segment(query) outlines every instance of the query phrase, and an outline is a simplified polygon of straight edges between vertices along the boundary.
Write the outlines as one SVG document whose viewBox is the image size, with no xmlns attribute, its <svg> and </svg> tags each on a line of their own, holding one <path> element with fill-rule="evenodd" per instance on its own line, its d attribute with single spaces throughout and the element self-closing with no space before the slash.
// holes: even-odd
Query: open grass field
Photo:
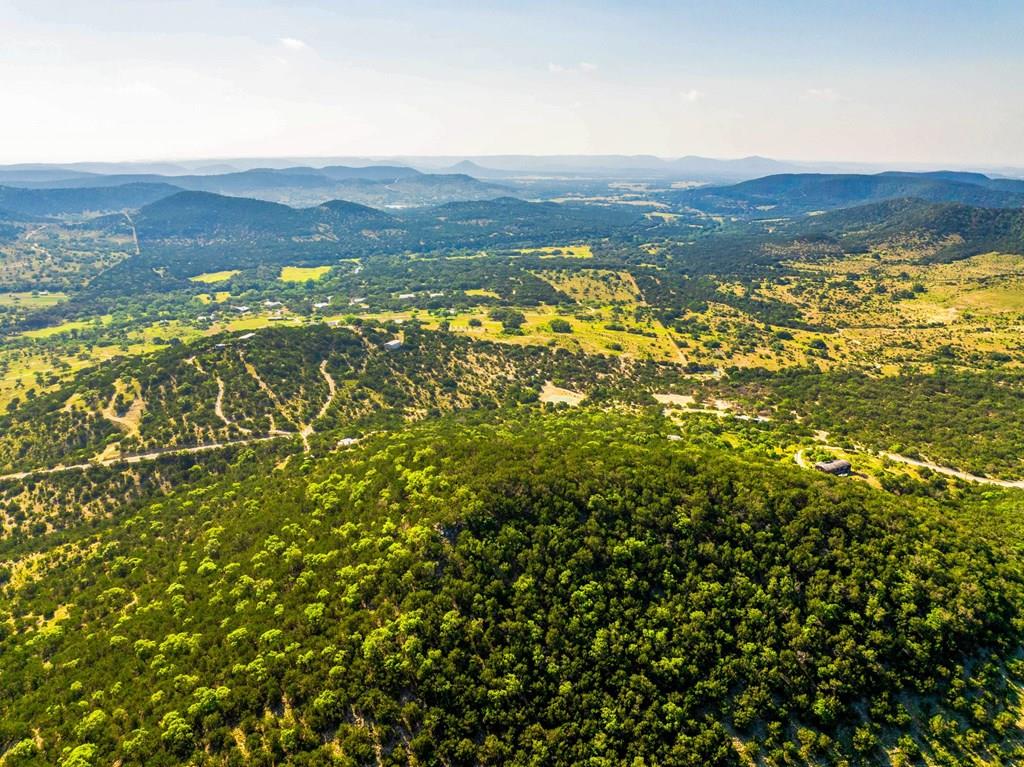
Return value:
<svg viewBox="0 0 1024 767">
<path fill-rule="evenodd" d="M 642 300 L 639 290 L 632 276 L 627 272 L 617 272 L 609 270 L 587 270 L 548 270 L 536 272 L 537 276 L 551 284 L 555 289 L 570 296 L 575 301 L 588 304 L 607 304 L 612 303 L 635 304 Z"/>
<path fill-rule="evenodd" d="M 206 304 L 217 302 L 217 303 L 225 301 L 230 298 L 230 292 L 226 291 L 219 291 L 212 294 L 204 293 L 197 294 L 196 297 L 201 303 Z"/>
<path fill-rule="evenodd" d="M 12 292 L 8 293 L 0 293 L 0 306 L 13 306 L 28 309 L 37 309 L 52 306 L 65 300 L 68 296 L 62 292 Z"/>
<path fill-rule="evenodd" d="M 838 360 L 855 364 L 913 366 L 931 364 L 937 355 L 978 364 L 977 355 L 1008 357 L 1008 364 L 1024 364 L 1024 347 L 1020 341 L 1024 326 L 1024 256 L 985 254 L 948 264 L 921 264 L 917 253 L 883 253 L 790 264 L 801 273 L 783 283 L 762 284 L 757 295 L 793 304 L 807 321 L 840 328 L 826 340 Z"/>
<path fill-rule="evenodd" d="M 286 282 L 303 282 L 311 280 L 315 281 L 320 279 L 330 271 L 331 266 L 307 267 L 286 266 L 281 269 L 279 276 L 280 280 Z"/>
<path fill-rule="evenodd" d="M 517 251 L 524 254 L 538 255 L 542 258 L 575 258 L 588 259 L 593 257 L 592 247 L 586 243 L 582 245 L 573 245 L 551 246 L 532 248 L 522 248 Z"/>
<path fill-rule="evenodd" d="M 561 312 L 555 307 L 542 306 L 521 308 L 526 320 L 519 334 L 505 333 L 501 323 L 490 318 L 485 310 L 477 309 L 451 314 L 433 313 L 415 309 L 399 312 L 377 312 L 358 315 L 363 318 L 386 322 L 422 321 L 427 329 L 436 329 L 445 321 L 451 331 L 479 339 L 519 345 L 550 345 L 591 354 L 624 355 L 636 358 L 680 362 L 686 361 L 674 344 L 668 330 L 655 320 L 639 322 L 631 318 L 624 318 L 611 307 L 597 308 L 573 314 Z M 572 333 L 559 333 L 552 330 L 551 323 L 555 318 L 569 322 Z M 325 318 L 329 321 L 345 323 L 351 317 L 340 315 Z M 609 329 L 608 325 L 617 325 L 623 329 Z"/>
<path fill-rule="evenodd" d="M 69 321 L 53 326 L 26 331 L 22 335 L 27 338 L 36 339 L 43 339 L 58 335 L 70 333 L 75 330 L 82 330 L 93 326 L 97 324 L 105 324 L 110 322 L 112 318 L 110 315 L 104 315 L 91 320 L 79 320 Z"/>
<path fill-rule="evenodd" d="M 189 278 L 192 282 L 207 283 L 216 283 L 225 281 L 239 273 L 239 270 L 225 270 L 221 271 L 203 273 Z"/>
</svg>

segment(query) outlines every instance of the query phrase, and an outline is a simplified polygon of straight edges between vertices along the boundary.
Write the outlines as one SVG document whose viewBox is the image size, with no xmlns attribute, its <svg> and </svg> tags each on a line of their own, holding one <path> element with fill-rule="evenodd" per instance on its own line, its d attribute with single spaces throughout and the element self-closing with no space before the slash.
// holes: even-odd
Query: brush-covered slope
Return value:
<svg viewBox="0 0 1024 767">
<path fill-rule="evenodd" d="M 57 390 L 13 404 L 0 419 L 0 474 L 155 451 L 277 436 L 297 438 L 361 424 L 384 413 L 408 420 L 459 408 L 490 407 L 524 398 L 535 399 L 545 380 L 557 379 L 585 393 L 627 394 L 644 384 L 655 387 L 663 371 L 676 372 L 671 365 L 571 354 L 563 350 L 473 341 L 461 335 L 404 328 L 402 347 L 389 351 L 383 345 L 396 336 L 382 327 L 333 328 L 319 325 L 215 336 L 185 347 L 179 345 L 146 357 L 129 357 L 81 372 Z"/>
<path fill-rule="evenodd" d="M 703 188 L 677 193 L 673 197 L 679 202 L 702 210 L 723 214 L 767 218 L 862 205 L 892 199 L 912 197 L 931 202 L 961 203 L 965 205 L 996 208 L 1019 208 L 1024 206 L 1024 186 L 1004 188 L 978 173 L 977 183 L 971 183 L 969 174 L 955 174 L 952 178 L 938 174 L 884 173 L 873 175 L 847 174 L 779 174 L 743 182 L 731 186 Z"/>
<path fill-rule="evenodd" d="M 51 216 L 106 212 L 139 208 L 179 192 L 179 188 L 166 183 L 128 183 L 115 186 L 57 189 L 31 189 L 0 186 L 0 209 L 33 216 Z"/>
<path fill-rule="evenodd" d="M 547 245 L 629 231 L 643 231 L 657 226 L 638 211 L 523 201 L 511 198 L 455 203 L 388 213 L 347 201 L 330 201 L 311 208 L 294 208 L 276 203 L 197 192 L 183 192 L 143 208 L 133 220 L 142 252 L 105 274 L 94 286 L 101 291 L 180 288 L 189 277 L 205 272 L 280 264 L 331 264 L 339 260 L 373 255 L 489 247 Z M 121 216 L 105 218 L 104 223 L 114 232 L 131 234 L 128 221 Z"/>
<path fill-rule="evenodd" d="M 930 203 L 914 199 L 899 199 L 831 212 L 799 222 L 795 227 L 808 233 L 837 237 L 846 247 L 860 247 L 885 244 L 913 246 L 922 249 L 930 260 L 948 261 L 988 252 L 1024 253 L 1024 210 L 983 208 L 953 203 Z"/>
<path fill-rule="evenodd" d="M 275 468 L 250 455 L 179 492 L 49 547 L 2 549 L 7 562 L 0 614 L 0 743 L 8 765 L 490 765 L 653 765 L 1013 763 L 1020 758 L 1016 687 L 1004 685 L 1020 645 L 1021 575 L 969 533 L 928 509 L 850 484 L 666 441 L 660 423 L 585 412 L 568 416 L 518 415 L 491 420 L 441 421 L 371 440 L 313 463 L 294 460 Z"/>
<path fill-rule="evenodd" d="M 263 236 L 283 238 L 310 237 L 322 232 L 321 227 L 329 225 L 347 227 L 357 224 L 386 223 L 391 220 L 387 214 L 358 204 L 340 201 L 312 208 L 298 209 L 275 203 L 240 197 L 232 197 L 203 192 L 182 192 L 144 207 L 137 218 L 136 227 L 142 242 L 170 239 L 193 239 L 206 242 Z"/>
</svg>

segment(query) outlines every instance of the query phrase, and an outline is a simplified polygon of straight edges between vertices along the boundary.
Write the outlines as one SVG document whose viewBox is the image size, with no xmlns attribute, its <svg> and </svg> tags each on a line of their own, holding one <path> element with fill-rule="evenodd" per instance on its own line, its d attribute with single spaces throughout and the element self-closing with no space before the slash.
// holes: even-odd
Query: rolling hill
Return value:
<svg viewBox="0 0 1024 767">
<path fill-rule="evenodd" d="M 141 242 L 182 239 L 207 243 L 264 236 L 277 238 L 310 237 L 325 233 L 324 226 L 348 229 L 358 226 L 385 226 L 394 221 L 392 217 L 378 210 L 347 201 L 333 201 L 320 206 L 302 209 L 256 199 L 219 195 L 206 192 L 181 192 L 142 208 L 134 222 Z"/>
<path fill-rule="evenodd" d="M 955 203 L 931 203 L 916 199 L 898 199 L 834 211 L 797 222 L 796 228 L 811 234 L 837 235 L 846 248 L 890 243 L 911 244 L 927 249 L 929 260 L 948 261 L 988 252 L 1024 254 L 1024 210 L 1016 209 L 984 208 Z"/>
<path fill-rule="evenodd" d="M 912 197 L 931 202 L 948 202 L 980 207 L 1003 208 L 1018 208 L 1024 206 L 1024 182 L 1001 183 L 980 174 L 942 173 L 883 173 L 874 175 L 844 174 L 784 174 L 768 176 L 730 186 L 702 188 L 672 193 L 666 196 L 675 202 L 707 212 L 753 218 L 773 218 L 855 206 L 892 199 Z"/>
<path fill-rule="evenodd" d="M 137 182 L 106 186 L 87 186 L 75 188 L 44 188 L 32 189 L 0 186 L 0 209 L 33 216 L 51 216 L 104 213 L 117 210 L 136 209 L 179 192 L 179 188 L 163 182 Z M 92 176 L 86 179 L 92 181 Z"/>
<path fill-rule="evenodd" d="M 1015 762 L 1014 693 L 1019 677 L 1021 575 L 1012 562 L 928 504 L 894 498 L 861 485 L 838 489 L 834 479 L 667 440 L 659 420 L 586 412 L 569 415 L 522 411 L 430 422 L 300 461 L 241 450 L 230 463 L 192 467 L 187 486 L 130 506 L 115 520 L 7 547 L 0 629 L 0 738 L 9 764 L 272 765 L 677 764 L 681 765 L 816 764 L 971 763 L 978 752 L 1001 764 Z"/>
<path fill-rule="evenodd" d="M 527 202 L 513 198 L 448 203 L 444 205 L 385 212 L 347 201 L 334 201 L 308 208 L 296 208 L 272 202 L 197 192 L 182 192 L 140 209 L 133 221 L 142 252 L 124 261 L 95 281 L 98 289 L 172 288 L 193 275 L 212 271 L 291 263 L 325 264 L 344 258 L 411 252 L 429 252 L 443 249 L 545 245 L 603 236 L 620 231 L 643 231 L 660 225 L 645 218 L 642 212 L 625 206 L 611 209 L 580 205 Z M 130 224 L 122 215 L 98 221 L 114 232 L 130 233 Z"/>
</svg>

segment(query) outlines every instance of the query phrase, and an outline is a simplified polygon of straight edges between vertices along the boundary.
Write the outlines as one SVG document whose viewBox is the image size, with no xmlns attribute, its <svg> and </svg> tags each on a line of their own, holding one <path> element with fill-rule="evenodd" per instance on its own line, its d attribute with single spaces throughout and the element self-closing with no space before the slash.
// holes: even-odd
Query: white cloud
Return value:
<svg viewBox="0 0 1024 767">
<path fill-rule="evenodd" d="M 309 46 L 303 41 L 299 39 L 291 37 L 283 37 L 279 39 L 281 45 L 290 50 L 298 51 L 307 49 Z"/>
<path fill-rule="evenodd" d="M 695 89 L 691 89 L 680 94 L 684 100 L 690 103 L 694 103 L 704 98 L 704 94 L 702 91 Z"/>
<path fill-rule="evenodd" d="M 556 63 L 548 63 L 548 71 L 555 74 L 568 73 L 591 73 L 598 70 L 598 65 L 590 62 L 582 61 L 574 65 L 564 65 Z"/>
<path fill-rule="evenodd" d="M 810 88 L 805 91 L 805 97 L 810 99 L 822 101 L 833 102 L 842 100 L 842 96 L 837 91 L 830 87 L 822 88 Z"/>
</svg>

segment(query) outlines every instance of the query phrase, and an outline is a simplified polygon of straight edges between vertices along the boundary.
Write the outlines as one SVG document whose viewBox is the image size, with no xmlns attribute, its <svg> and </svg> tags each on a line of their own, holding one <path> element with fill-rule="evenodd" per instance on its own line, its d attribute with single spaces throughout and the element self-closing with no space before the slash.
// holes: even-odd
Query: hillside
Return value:
<svg viewBox="0 0 1024 767">
<path fill-rule="evenodd" d="M 52 393 L 18 402 L 0 417 L 0 474 L 161 450 L 276 436 L 297 439 L 323 431 L 364 428 L 375 416 L 390 415 L 404 421 L 459 408 L 493 406 L 521 397 L 535 400 L 545 380 L 558 379 L 589 395 L 602 388 L 607 399 L 614 392 L 624 396 L 644 378 L 649 386 L 657 382 L 661 368 L 655 364 L 620 362 L 552 350 L 475 342 L 465 338 L 405 327 L 401 349 L 389 352 L 384 346 L 395 334 L 370 324 L 354 328 L 274 328 L 255 333 L 215 336 L 186 347 L 173 347 L 150 357 L 119 360 L 79 374 Z"/>
<path fill-rule="evenodd" d="M 259 236 L 283 238 L 311 237 L 321 232 L 320 227 L 326 224 L 350 228 L 356 225 L 387 224 L 393 220 L 388 215 L 368 207 L 345 201 L 337 201 L 313 208 L 303 209 L 247 198 L 226 196 L 203 192 L 181 192 L 144 207 L 136 218 L 135 225 L 141 241 L 192 239 L 206 243 L 222 240 L 242 239 Z"/>
<path fill-rule="evenodd" d="M 1011 183 L 1007 189 L 980 174 L 937 174 L 884 173 L 873 175 L 845 174 L 778 174 L 743 182 L 731 186 L 702 188 L 669 194 L 673 201 L 709 212 L 749 217 L 770 218 L 856 206 L 892 199 L 913 197 L 930 202 L 960 203 L 965 205 L 994 208 L 1019 208 L 1024 206 L 1024 185 Z"/>
<path fill-rule="evenodd" d="M 898 199 L 831 212 L 799 222 L 796 227 L 809 233 L 838 234 L 845 247 L 852 248 L 884 244 L 912 244 L 929 250 L 928 258 L 936 261 L 953 260 L 988 252 L 1024 254 L 1024 210 L 1012 209 L 983 208 L 954 203 L 930 203 L 913 199 Z"/>
<path fill-rule="evenodd" d="M 172 765 L 200 758 L 207 764 L 674 764 L 741 765 L 760 757 L 771 763 L 888 764 L 890 756 L 961 763 L 974 753 L 1013 762 L 1018 745 L 1005 728 L 1016 717 L 1001 686 L 1019 642 L 1021 576 L 1000 555 L 930 508 L 855 487 L 839 494 L 831 480 L 666 441 L 657 422 L 587 414 L 442 421 L 347 448 L 313 464 L 271 467 L 253 453 L 182 490 L 48 547 L 6 549 L 0 702 L 8 764 L 101 763 Z"/>
<path fill-rule="evenodd" d="M 527 202 L 512 198 L 448 203 L 439 206 L 384 212 L 346 201 L 334 201 L 310 208 L 294 208 L 276 203 L 197 192 L 183 192 L 141 209 L 133 222 L 142 251 L 100 277 L 93 286 L 102 291 L 136 289 L 166 290 L 181 286 L 187 278 L 201 273 L 290 263 L 329 264 L 345 258 L 447 249 L 546 245 L 553 241 L 569 241 L 627 231 L 641 231 L 657 227 L 639 211 L 624 207 L 613 209 L 564 204 Z M 101 221 L 113 232 L 130 234 L 129 223 L 122 217 L 110 217 Z"/>
<path fill-rule="evenodd" d="M 70 189 L 31 189 L 11 187 L 0 187 L 0 209 L 33 216 L 52 216 L 89 213 L 93 214 L 126 209 L 137 209 L 180 191 L 178 187 L 165 183 L 127 183 L 114 186 L 86 187 Z"/>
</svg>

